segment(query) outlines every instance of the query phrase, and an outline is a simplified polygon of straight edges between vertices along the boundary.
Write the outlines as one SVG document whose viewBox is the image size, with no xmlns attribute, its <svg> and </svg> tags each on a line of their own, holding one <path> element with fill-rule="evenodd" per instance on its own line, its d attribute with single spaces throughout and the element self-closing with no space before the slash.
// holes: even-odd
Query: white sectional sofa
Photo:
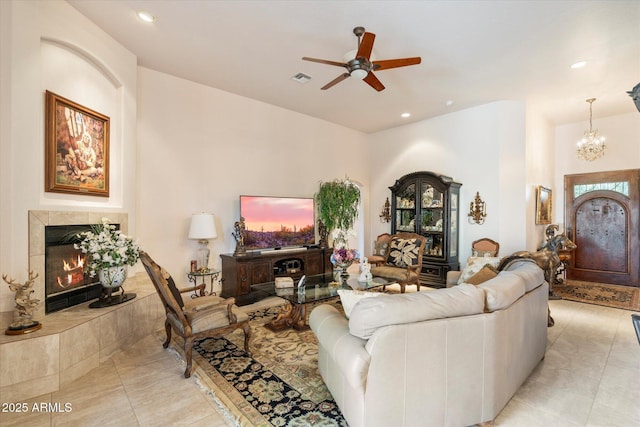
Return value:
<svg viewBox="0 0 640 427">
<path fill-rule="evenodd" d="M 476 286 L 465 283 L 449 288 L 410 294 L 383 295 L 358 301 L 353 308 L 349 319 L 334 307 L 326 304 L 315 307 L 310 316 L 310 325 L 319 340 L 319 371 L 350 427 L 389 427 L 467 426 L 493 420 L 499 413 L 545 355 L 547 341 L 548 289 L 541 269 L 533 262 L 521 260 L 511 264 L 496 277 Z"/>
</svg>

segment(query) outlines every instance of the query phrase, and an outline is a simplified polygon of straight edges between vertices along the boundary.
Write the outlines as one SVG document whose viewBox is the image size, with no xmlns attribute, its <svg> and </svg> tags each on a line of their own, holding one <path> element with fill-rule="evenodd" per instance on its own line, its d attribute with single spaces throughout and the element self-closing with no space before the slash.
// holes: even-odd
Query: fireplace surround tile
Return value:
<svg viewBox="0 0 640 427">
<path fill-rule="evenodd" d="M 118 350 L 126 347 L 143 337 L 161 329 L 165 318 L 164 309 L 156 292 L 146 273 L 139 273 L 128 278 L 125 286 L 128 292 L 136 292 L 137 298 L 123 304 L 97 309 L 90 309 L 86 303 L 47 315 L 40 330 L 27 335 L 15 336 L 0 335 L 0 393 L 3 401 L 19 401 L 59 390 L 59 388 L 91 372 Z M 41 360 L 50 360 L 48 364 Z"/>
<path fill-rule="evenodd" d="M 91 357 L 99 354 L 100 348 L 99 338 L 100 336 L 99 319 L 94 319 L 69 329 L 60 334 L 60 370 L 63 371 Z"/>
<path fill-rule="evenodd" d="M 0 387 L 2 388 L 20 383 L 24 383 L 34 379 L 48 376 L 58 374 L 59 370 L 59 335 L 47 335 L 28 340 L 24 340 L 12 343 L 12 345 L 4 345 L 0 346 Z"/>
</svg>

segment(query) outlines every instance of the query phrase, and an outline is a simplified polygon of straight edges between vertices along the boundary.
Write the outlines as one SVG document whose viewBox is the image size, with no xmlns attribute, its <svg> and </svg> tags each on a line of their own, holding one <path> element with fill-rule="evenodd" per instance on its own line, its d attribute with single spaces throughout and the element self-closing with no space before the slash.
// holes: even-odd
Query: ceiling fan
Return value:
<svg viewBox="0 0 640 427">
<path fill-rule="evenodd" d="M 386 60 L 379 60 L 371 61 L 370 58 L 375 38 L 375 34 L 366 32 L 364 27 L 356 27 L 353 31 L 358 38 L 358 48 L 354 58 L 345 62 L 341 62 L 305 57 L 301 58 L 304 60 L 330 65 L 338 66 L 346 68 L 347 72 L 339 76 L 321 88 L 323 90 L 328 89 L 340 82 L 351 76 L 363 80 L 377 91 L 383 91 L 385 87 L 372 72 L 379 71 L 388 69 L 420 64 L 422 58 L 416 57 Z"/>
</svg>

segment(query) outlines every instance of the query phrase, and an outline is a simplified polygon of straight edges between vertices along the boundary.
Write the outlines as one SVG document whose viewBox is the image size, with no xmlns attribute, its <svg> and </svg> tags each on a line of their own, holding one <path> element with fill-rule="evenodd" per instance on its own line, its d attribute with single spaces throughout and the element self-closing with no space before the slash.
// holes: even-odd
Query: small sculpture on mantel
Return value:
<svg viewBox="0 0 640 427">
<path fill-rule="evenodd" d="M 31 295 L 34 291 L 32 288 L 38 275 L 29 270 L 29 279 L 23 284 L 18 283 L 12 278 L 8 278 L 7 274 L 3 274 L 2 279 L 8 284 L 11 291 L 15 293 L 15 308 L 14 321 L 4 333 L 8 335 L 19 335 L 28 333 L 39 330 L 42 326 L 39 322 L 33 320 L 33 314 L 41 300 L 31 299 Z"/>
<path fill-rule="evenodd" d="M 244 217 L 241 217 L 240 220 L 234 223 L 234 230 L 232 234 L 236 241 L 236 248 L 233 256 L 242 256 L 246 255 L 245 241 L 246 233 L 246 229 Z"/>
</svg>

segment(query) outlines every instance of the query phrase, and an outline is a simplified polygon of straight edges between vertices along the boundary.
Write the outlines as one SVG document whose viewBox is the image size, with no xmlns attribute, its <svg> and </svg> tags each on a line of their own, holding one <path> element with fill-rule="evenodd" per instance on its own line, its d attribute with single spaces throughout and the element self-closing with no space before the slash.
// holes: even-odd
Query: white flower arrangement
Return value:
<svg viewBox="0 0 640 427">
<path fill-rule="evenodd" d="M 337 228 L 333 230 L 332 234 L 333 240 L 333 247 L 339 249 L 344 248 L 348 248 L 348 242 L 351 237 L 355 237 L 357 234 L 353 229 L 345 230 Z"/>
<path fill-rule="evenodd" d="M 133 266 L 139 258 L 139 254 L 140 250 L 138 244 L 132 238 L 121 233 L 114 225 L 110 224 L 109 218 L 102 218 L 102 223 L 91 226 L 91 231 L 81 232 L 77 236 L 82 242 L 74 244 L 74 247 L 89 255 L 89 260 L 84 264 L 86 272 L 90 273 L 90 277 L 94 277 L 99 270 L 126 265 Z"/>
</svg>

